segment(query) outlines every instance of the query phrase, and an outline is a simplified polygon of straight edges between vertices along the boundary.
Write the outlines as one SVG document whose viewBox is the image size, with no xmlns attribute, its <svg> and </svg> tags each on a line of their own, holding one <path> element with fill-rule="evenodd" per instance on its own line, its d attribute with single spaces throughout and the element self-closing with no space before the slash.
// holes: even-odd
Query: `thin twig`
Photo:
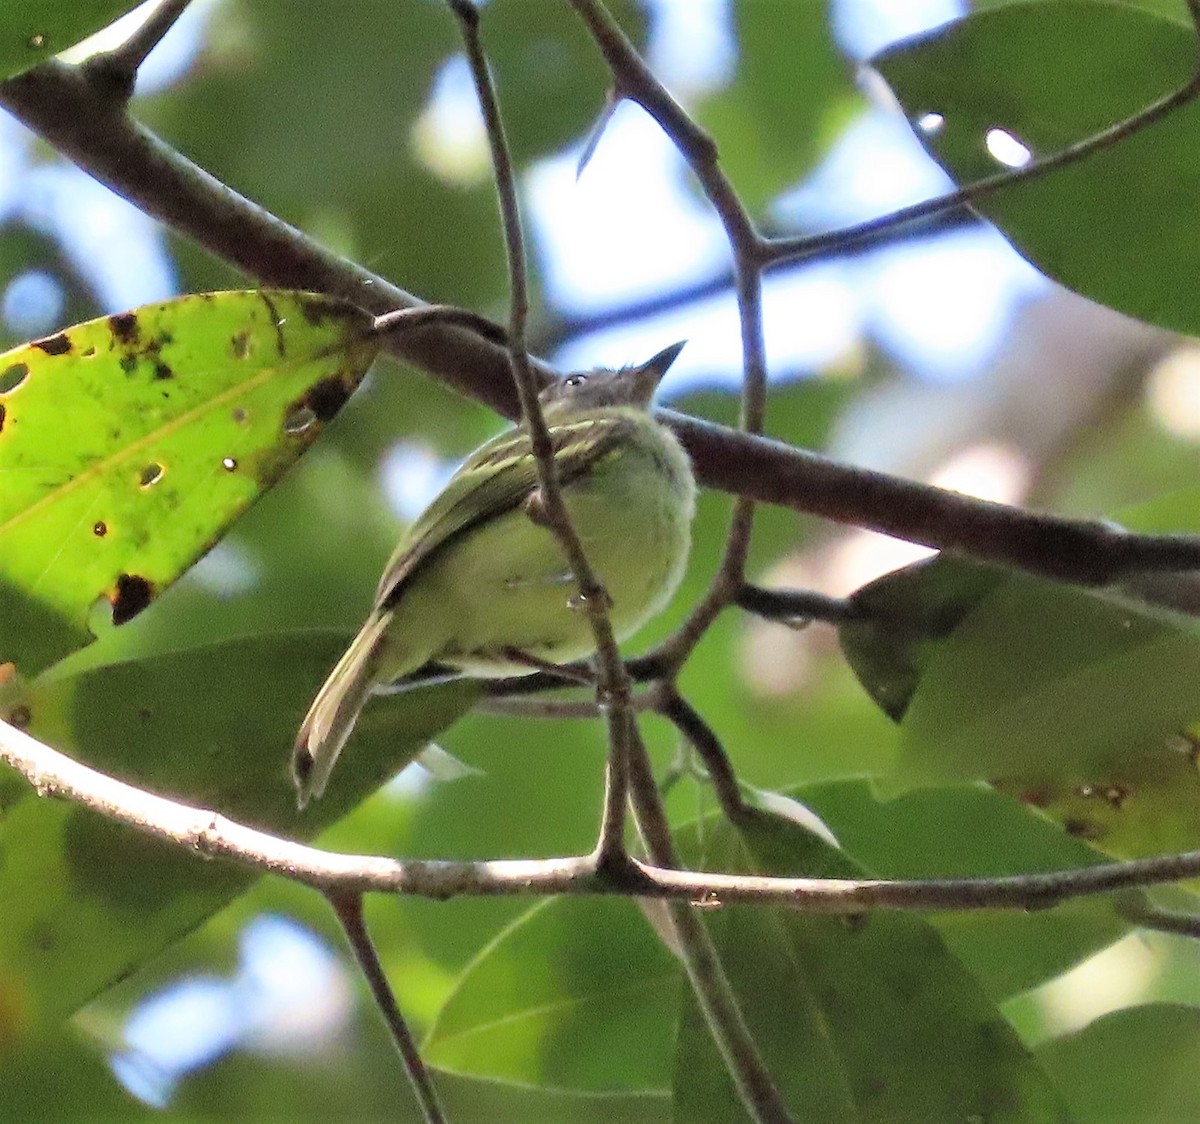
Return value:
<svg viewBox="0 0 1200 1124">
<path fill-rule="evenodd" d="M 1200 940 L 1200 915 L 1175 912 L 1154 905 L 1143 892 L 1129 891 L 1118 896 L 1117 905 L 1118 913 L 1125 919 L 1142 928 Z"/>
<path fill-rule="evenodd" d="M 666 908 L 674 931 L 675 943 L 697 1003 L 746 1110 L 756 1122 L 786 1122 L 792 1119 L 771 1074 L 754 1041 L 710 935 L 698 913 L 688 904 L 669 901 Z M 650 860 L 660 867 L 674 868 L 679 866 L 668 823 L 644 744 L 636 728 L 632 734 L 629 757 L 630 791 L 637 825 Z"/>
<path fill-rule="evenodd" d="M 1200 62 L 1199 58 L 1192 74 L 1183 85 L 1128 117 L 1048 156 L 1033 160 L 1022 167 L 1006 170 L 973 182 L 945 195 L 905 207 L 875 219 L 820 235 L 766 240 L 759 250 L 763 264 L 776 266 L 861 247 L 891 235 L 901 227 L 968 204 L 975 204 L 1012 186 L 1042 177 L 1116 145 L 1157 122 L 1200 96 Z M 1195 0 L 1186 0 L 1197 35 L 1200 40 L 1200 7 Z"/>
<path fill-rule="evenodd" d="M 122 102 L 126 102 L 133 93 L 139 69 L 151 52 L 167 34 L 188 7 L 190 0 L 162 0 L 138 28 L 123 42 L 112 49 L 91 56 L 81 64 L 93 82 L 107 86 Z"/>
<path fill-rule="evenodd" d="M 722 223 L 733 253 L 742 341 L 744 378 L 739 427 L 750 434 L 763 432 L 767 386 L 762 321 L 761 273 L 756 258 L 760 240 L 749 216 L 718 164 L 715 145 L 658 82 L 603 5 L 595 0 L 571 0 L 612 70 L 619 94 L 637 101 L 655 118 L 683 154 Z M 674 903 L 669 908 L 685 970 L 702 1013 L 747 1111 L 758 1122 L 791 1120 L 784 1101 L 752 1037 L 710 937 L 696 913 Z M 707 591 L 674 636 L 654 653 L 672 676 L 743 581 L 754 518 L 754 501 L 740 497 L 735 503 L 722 561 Z M 650 858 L 661 865 L 676 865 L 667 822 L 639 731 L 630 715 L 624 765 L 631 774 L 627 785 Z M 676 714 L 697 719 L 688 727 L 704 741 L 701 752 L 717 747 L 715 784 L 723 805 L 740 812 L 740 796 L 729 764 L 715 739 L 703 739 L 704 722 L 676 696 Z"/>
<path fill-rule="evenodd" d="M 401 1058 L 427 1124 L 446 1124 L 446 1120 L 428 1069 L 420 1055 L 417 1045 L 400 1010 L 366 926 L 361 894 L 328 893 L 326 896 L 339 920 L 378 1010 L 382 1015 L 394 1045 Z"/>
<path fill-rule="evenodd" d="M 594 699 L 546 699 L 531 697 L 525 692 L 519 695 L 491 695 L 475 705 L 474 712 L 511 717 L 560 720 L 571 719 L 594 719 L 604 717 L 604 707 Z M 638 714 L 656 708 L 658 697 L 657 692 L 651 690 L 633 694 L 630 703 L 631 709 Z M 548 682 L 540 689 L 557 689 L 563 685 Z"/>
<path fill-rule="evenodd" d="M 629 730 L 635 721 L 630 705 L 632 682 L 624 667 L 608 613 L 609 597 L 585 554 L 559 489 L 554 448 L 538 399 L 538 388 L 526 347 L 528 296 L 526 254 L 514 171 L 501 113 L 479 34 L 479 11 L 470 0 L 447 0 L 460 27 L 489 142 L 509 268 L 510 303 L 509 354 L 512 373 L 537 466 L 539 496 L 545 517 L 558 539 L 575 578 L 581 610 L 586 612 L 595 639 L 597 701 L 603 705 L 608 724 L 609 753 L 606 771 L 606 796 L 596 858 L 607 863 L 623 855 L 626 778 Z"/>
<path fill-rule="evenodd" d="M 860 614 L 853 601 L 809 590 L 795 589 L 770 589 L 747 583 L 742 586 L 733 599 L 739 608 L 765 619 L 792 625 L 805 625 L 812 621 L 821 621 L 838 624 Z"/>
<path fill-rule="evenodd" d="M 628 327 L 678 309 L 690 307 L 705 299 L 733 293 L 735 281 L 732 265 L 715 265 L 707 274 L 690 281 L 681 282 L 661 292 L 637 295 L 594 310 L 545 315 L 536 330 L 535 349 L 541 352 L 553 352 L 567 341 L 618 327 Z M 932 217 L 923 223 L 914 222 L 897 228 L 889 243 L 930 238 L 940 234 L 983 225 L 984 219 L 964 209 Z M 833 246 L 821 257 L 825 260 L 862 255 L 873 251 L 874 246 Z M 767 223 L 759 222 L 760 235 L 768 228 Z"/>
<path fill-rule="evenodd" d="M 1189 536 L 1137 536 L 1098 522 L 1061 519 L 973 498 L 909 480 L 837 463 L 817 454 L 668 411 L 657 414 L 684 442 L 701 485 L 927 545 L 1072 582 L 1103 584 L 1137 571 L 1200 569 L 1200 538 Z M 379 315 L 423 302 L 376 274 L 334 253 L 232 190 L 124 114 L 114 113 L 79 68 L 51 60 L 0 83 L 0 104 L 76 164 L 141 209 L 262 283 L 310 290 L 344 298 Z M 431 325 L 427 331 L 388 335 L 387 350 L 463 394 L 511 418 L 520 416 L 506 351 L 475 332 L 451 325 Z M 538 378 L 549 379 L 549 370 L 538 367 Z"/>
<path fill-rule="evenodd" d="M 613 729 L 612 715 L 609 716 L 610 745 L 606 761 L 601 823 L 593 855 L 597 870 L 606 870 L 623 865 L 629 860 L 625 839 L 629 794 L 629 761 L 632 745 L 637 739 L 636 717 L 631 707 L 626 707 L 619 712 L 625 728 L 618 732 Z"/>
<path fill-rule="evenodd" d="M 762 324 L 761 249 L 763 243 L 749 215 L 718 162 L 716 146 L 656 78 L 600 0 L 571 0 L 610 68 L 618 92 L 642 106 L 660 126 L 683 155 L 722 224 L 732 252 L 741 333 L 744 377 L 739 428 L 750 434 L 762 433 L 765 417 L 767 378 Z M 672 670 L 679 668 L 701 637 L 743 582 L 754 519 L 754 502 L 741 496 L 734 507 L 722 560 L 706 592 L 674 635 L 655 651 L 664 666 Z"/>
<path fill-rule="evenodd" d="M 711 783 L 726 817 L 736 823 L 746 809 L 734 770 L 717 735 L 694 707 L 678 693 L 677 687 L 665 685 L 659 692 L 658 712 L 672 723 L 693 747 L 703 761 Z"/>
</svg>

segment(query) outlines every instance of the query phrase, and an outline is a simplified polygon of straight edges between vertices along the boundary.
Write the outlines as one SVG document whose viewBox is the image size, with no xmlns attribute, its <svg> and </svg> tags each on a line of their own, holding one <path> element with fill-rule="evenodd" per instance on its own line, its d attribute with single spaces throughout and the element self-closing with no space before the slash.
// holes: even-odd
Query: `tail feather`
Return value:
<svg viewBox="0 0 1200 1124">
<path fill-rule="evenodd" d="M 354 727 L 360 713 L 375 687 L 379 647 L 393 616 L 391 611 L 371 616 L 342 656 L 318 692 L 298 732 L 292 759 L 292 772 L 297 791 L 298 805 L 302 810 L 310 799 L 322 795 L 334 766 Z"/>
</svg>

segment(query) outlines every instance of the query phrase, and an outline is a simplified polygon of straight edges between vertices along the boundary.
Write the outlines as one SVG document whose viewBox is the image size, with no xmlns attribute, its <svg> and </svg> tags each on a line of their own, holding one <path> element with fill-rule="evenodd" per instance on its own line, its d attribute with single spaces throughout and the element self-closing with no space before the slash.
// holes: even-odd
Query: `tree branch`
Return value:
<svg viewBox="0 0 1200 1124">
<path fill-rule="evenodd" d="M 456 896 L 536 897 L 557 894 L 608 894 L 651 897 L 686 902 L 769 904 L 822 914 L 849 915 L 872 909 L 917 911 L 1003 909 L 1024 911 L 1052 907 L 1076 898 L 1200 877 L 1200 850 L 1053 872 L 996 877 L 906 880 L 785 878 L 674 870 L 632 860 L 620 870 L 597 870 L 591 856 L 530 860 L 436 861 L 400 860 L 323 851 L 251 828 L 211 811 L 155 795 L 75 761 L 0 720 L 0 761 L 22 773 L 40 796 L 66 799 L 151 836 L 174 844 L 204 859 L 229 859 L 262 874 L 274 874 L 328 893 L 389 892 L 442 900 Z"/>
<path fill-rule="evenodd" d="M 756 500 L 1064 580 L 1100 585 L 1135 571 L 1200 568 L 1200 539 L 1181 536 L 1135 536 L 1097 522 L 1066 520 L 972 498 L 897 477 L 843 465 L 813 453 L 668 411 L 658 412 L 688 448 L 700 484 Z M 78 165 L 143 210 L 264 284 L 307 289 L 341 297 L 378 314 L 421 305 L 419 299 L 375 274 L 339 256 L 221 183 L 99 97 L 80 69 L 52 60 L 0 83 L 0 104 Z M 428 328 L 388 335 L 390 352 L 509 418 L 519 416 L 505 348 L 459 325 L 432 323 Z M 547 368 L 534 365 L 539 378 L 550 378 Z"/>
<path fill-rule="evenodd" d="M 678 951 L 698 1005 L 745 1109 L 756 1122 L 782 1124 L 793 1120 L 771 1074 L 756 1045 L 710 935 L 697 911 L 689 907 L 696 901 L 708 900 L 703 897 L 685 903 L 667 901 L 667 911 Z M 679 866 L 667 819 L 644 743 L 636 728 L 632 731 L 629 758 L 630 794 L 636 822 L 650 860 L 659 867 L 673 869 Z"/>
<path fill-rule="evenodd" d="M 638 103 L 655 121 L 682 154 L 721 223 L 732 253 L 742 346 L 743 387 L 739 427 L 746 434 L 761 434 L 765 420 L 767 384 L 762 312 L 761 239 L 745 207 L 720 166 L 716 146 L 656 78 L 600 0 L 570 0 L 612 71 L 616 92 Z M 741 494 L 733 510 L 721 562 L 706 592 L 674 635 L 658 648 L 655 653 L 664 669 L 672 673 L 680 667 L 707 629 L 743 583 L 754 520 L 754 500 Z"/>
<path fill-rule="evenodd" d="M 113 49 L 95 54 L 84 61 L 82 67 L 92 82 L 109 87 L 122 104 L 128 101 L 134 90 L 138 71 L 149 55 L 175 24 L 189 5 L 190 0 L 160 0 L 158 5 L 125 41 Z"/>
<path fill-rule="evenodd" d="M 479 36 L 479 12 L 471 0 L 447 0 L 458 21 L 489 141 L 509 267 L 510 302 L 509 353 L 512 376 L 517 389 L 523 422 L 529 431 L 532 450 L 537 461 L 538 493 L 546 519 L 558 540 L 577 584 L 577 608 L 587 615 L 594 636 L 597 701 L 607 721 L 609 749 L 605 775 L 605 797 L 596 854 L 600 862 L 619 861 L 625 856 L 624 834 L 630 730 L 636 720 L 631 706 L 632 682 L 623 664 L 608 612 L 610 599 L 589 560 L 572 522 L 559 487 L 554 447 L 538 399 L 538 387 L 526 348 L 528 308 L 527 264 L 515 176 L 500 109 Z"/>
</svg>

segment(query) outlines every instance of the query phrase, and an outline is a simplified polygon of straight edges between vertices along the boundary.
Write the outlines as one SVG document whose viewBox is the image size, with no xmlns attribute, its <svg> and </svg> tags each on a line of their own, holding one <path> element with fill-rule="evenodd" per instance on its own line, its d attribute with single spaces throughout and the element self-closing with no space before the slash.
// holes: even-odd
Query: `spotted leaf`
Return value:
<svg viewBox="0 0 1200 1124">
<path fill-rule="evenodd" d="M 0 355 L 0 661 L 12 661 L 29 675 L 87 642 L 89 610 L 104 598 L 117 626 L 131 619 L 212 546 L 229 524 L 290 467 L 360 382 L 377 349 L 367 340 L 368 314 L 338 302 L 304 293 L 258 291 L 197 294 L 78 325 Z"/>
</svg>

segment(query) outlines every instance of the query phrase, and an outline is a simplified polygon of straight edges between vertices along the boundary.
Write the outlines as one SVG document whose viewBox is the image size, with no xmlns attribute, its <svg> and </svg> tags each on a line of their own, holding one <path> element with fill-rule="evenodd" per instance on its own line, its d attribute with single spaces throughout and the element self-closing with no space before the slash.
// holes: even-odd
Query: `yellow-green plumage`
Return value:
<svg viewBox="0 0 1200 1124">
<path fill-rule="evenodd" d="M 432 661 L 481 678 L 528 674 L 534 669 L 519 656 L 563 664 L 592 654 L 595 642 L 587 614 L 571 606 L 576 584 L 554 533 L 531 515 L 527 502 L 537 489 L 537 473 L 527 433 L 517 427 L 475 451 L 403 539 L 383 573 L 371 615 L 317 695 L 297 737 L 292 766 L 301 805 L 321 792 L 361 709 L 375 688 L 396 681 Z M 611 598 L 610 619 L 618 640 L 633 633 L 663 607 L 681 581 L 688 554 L 695 488 L 687 456 L 671 433 L 651 418 L 648 404 L 659 379 L 679 352 L 678 344 L 638 368 L 573 376 L 549 387 L 540 399 L 553 443 L 562 496 L 587 556 Z"/>
</svg>

